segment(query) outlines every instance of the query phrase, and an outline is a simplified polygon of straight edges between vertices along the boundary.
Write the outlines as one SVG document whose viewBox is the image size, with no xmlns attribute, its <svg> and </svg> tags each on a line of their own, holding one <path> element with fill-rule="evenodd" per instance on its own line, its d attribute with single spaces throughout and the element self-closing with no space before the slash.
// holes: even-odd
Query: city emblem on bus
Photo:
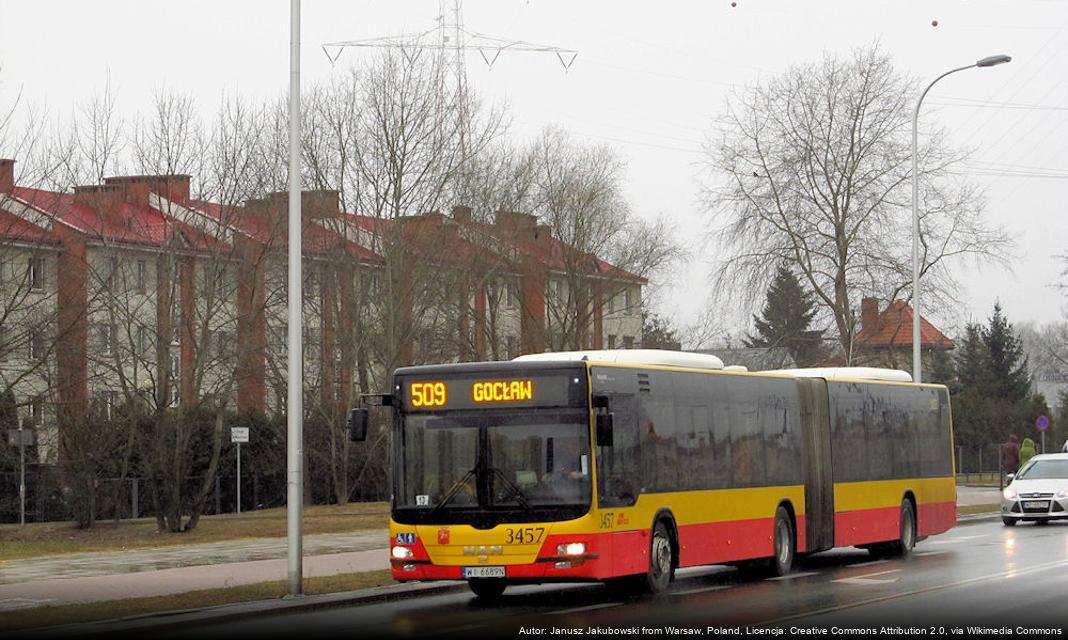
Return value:
<svg viewBox="0 0 1068 640">
<path fill-rule="evenodd" d="M 447 528 L 439 529 L 437 537 L 438 543 L 440 545 L 445 545 L 449 544 L 450 540 L 450 532 Z"/>
<path fill-rule="evenodd" d="M 616 525 L 619 526 L 629 524 L 629 520 L 625 514 L 621 512 L 618 516 Z"/>
</svg>

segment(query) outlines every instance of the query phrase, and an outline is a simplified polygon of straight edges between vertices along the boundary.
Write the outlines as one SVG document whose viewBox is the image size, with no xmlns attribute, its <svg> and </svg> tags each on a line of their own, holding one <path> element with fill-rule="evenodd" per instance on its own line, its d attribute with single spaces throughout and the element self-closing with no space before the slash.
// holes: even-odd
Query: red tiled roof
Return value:
<svg viewBox="0 0 1068 640">
<path fill-rule="evenodd" d="M 877 316 L 875 327 L 864 326 L 856 337 L 856 343 L 870 347 L 912 347 L 913 310 L 904 300 L 895 300 L 887 309 Z M 932 347 L 953 348 L 955 343 L 921 315 L 920 322 L 920 347 Z"/>
<path fill-rule="evenodd" d="M 58 238 L 49 230 L 38 226 L 0 207 L 0 237 L 9 242 L 23 242 L 29 244 L 55 244 L 59 242 Z"/>
<path fill-rule="evenodd" d="M 285 218 L 275 219 L 261 213 L 252 214 L 242 208 L 232 207 L 205 201 L 193 200 L 190 206 L 229 226 L 233 227 L 260 243 L 273 247 L 286 246 L 288 227 Z M 302 226 L 302 247 L 306 252 L 319 253 L 340 249 L 360 260 L 371 262 L 381 261 L 381 257 L 369 249 L 349 240 L 312 220 L 304 219 Z"/>
<path fill-rule="evenodd" d="M 128 203 L 121 203 L 121 211 L 117 212 L 124 224 L 116 224 L 88 205 L 78 202 L 73 194 L 17 187 L 12 191 L 15 197 L 40 210 L 50 214 L 63 223 L 89 236 L 100 240 L 161 247 L 177 237 L 193 248 L 207 250 L 223 246 L 219 241 L 148 206 L 139 206 Z"/>
</svg>

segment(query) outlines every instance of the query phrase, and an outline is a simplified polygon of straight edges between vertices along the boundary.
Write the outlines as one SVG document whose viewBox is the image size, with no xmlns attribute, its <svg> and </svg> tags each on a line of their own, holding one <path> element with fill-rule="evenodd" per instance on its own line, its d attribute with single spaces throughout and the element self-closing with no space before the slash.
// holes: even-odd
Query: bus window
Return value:
<svg viewBox="0 0 1068 640">
<path fill-rule="evenodd" d="M 731 380 L 727 397 L 730 407 L 731 464 L 733 472 L 735 486 L 760 486 L 766 483 L 764 436 L 760 416 L 760 393 L 758 388 L 751 384 L 750 379 Z"/>
<path fill-rule="evenodd" d="M 636 398 L 631 394 L 609 396 L 610 409 L 614 414 L 613 447 L 599 447 L 597 451 L 598 473 L 598 499 L 600 507 L 628 506 L 634 504 L 638 495 L 640 466 Z"/>
</svg>

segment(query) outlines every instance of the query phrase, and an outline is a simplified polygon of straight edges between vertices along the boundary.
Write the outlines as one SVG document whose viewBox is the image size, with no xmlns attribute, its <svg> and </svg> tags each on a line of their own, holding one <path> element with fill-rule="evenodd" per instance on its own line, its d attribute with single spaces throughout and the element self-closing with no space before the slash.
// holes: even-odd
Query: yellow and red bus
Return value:
<svg viewBox="0 0 1068 640">
<path fill-rule="evenodd" d="M 506 362 L 407 367 L 396 370 L 391 394 L 377 397 L 392 408 L 393 495 L 390 528 L 392 576 L 398 581 L 465 580 L 479 597 L 496 598 L 510 584 L 600 580 L 652 592 L 666 590 L 677 568 L 717 564 L 762 564 L 779 575 L 789 572 L 798 555 L 854 545 L 883 554 L 908 554 L 917 539 L 949 530 L 957 521 L 949 396 L 945 386 L 911 383 L 907 373 L 873 369 L 801 370 L 755 373 L 724 368 L 715 356 L 646 350 L 540 353 Z M 366 408 L 353 411 L 354 439 L 366 425 Z"/>
</svg>

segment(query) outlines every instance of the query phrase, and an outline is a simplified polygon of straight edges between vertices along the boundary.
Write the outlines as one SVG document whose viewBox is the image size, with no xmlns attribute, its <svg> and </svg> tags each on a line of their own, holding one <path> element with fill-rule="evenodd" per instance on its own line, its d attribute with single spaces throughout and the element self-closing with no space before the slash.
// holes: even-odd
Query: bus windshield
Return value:
<svg viewBox="0 0 1068 640">
<path fill-rule="evenodd" d="M 458 512 L 496 512 L 501 515 L 509 513 L 522 520 L 551 518 L 551 511 L 565 507 L 568 512 L 588 509 L 591 498 L 588 412 L 572 409 L 530 409 L 522 411 L 475 411 L 402 414 L 394 504 L 396 510 L 412 510 L 412 516 L 420 521 L 455 522 Z"/>
</svg>

